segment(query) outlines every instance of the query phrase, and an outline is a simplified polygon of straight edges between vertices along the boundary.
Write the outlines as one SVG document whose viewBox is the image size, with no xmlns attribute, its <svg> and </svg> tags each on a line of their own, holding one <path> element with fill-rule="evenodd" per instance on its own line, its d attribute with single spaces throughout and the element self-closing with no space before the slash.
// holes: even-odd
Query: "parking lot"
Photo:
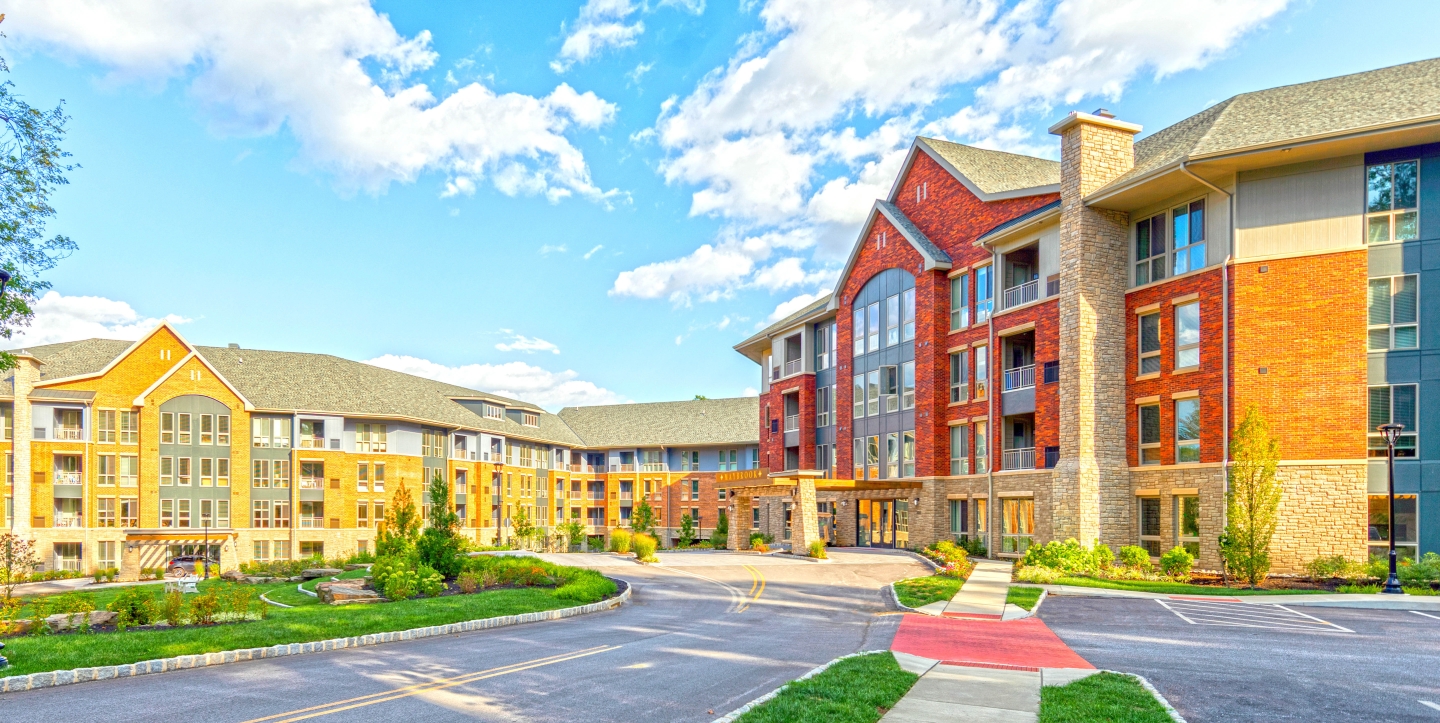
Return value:
<svg viewBox="0 0 1440 723">
<path fill-rule="evenodd" d="M 1440 617 L 1409 612 L 1289 606 L 1279 602 L 1261 605 L 1190 598 L 1161 600 L 1053 596 L 1046 600 L 1039 615 L 1063 641 L 1097 667 L 1140 674 L 1148 678 L 1191 723 L 1214 721 L 1440 721 Z"/>
</svg>

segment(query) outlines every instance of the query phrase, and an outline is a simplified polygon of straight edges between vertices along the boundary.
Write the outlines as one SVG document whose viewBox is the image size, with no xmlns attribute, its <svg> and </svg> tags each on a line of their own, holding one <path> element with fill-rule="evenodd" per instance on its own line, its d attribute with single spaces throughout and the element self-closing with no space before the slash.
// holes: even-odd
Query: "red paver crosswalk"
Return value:
<svg viewBox="0 0 1440 723">
<path fill-rule="evenodd" d="M 892 645 L 892 650 L 955 664 L 972 664 L 1014 666 L 1025 668 L 1095 668 L 1091 664 L 1068 647 L 1038 618 L 1004 621 L 905 615 Z"/>
</svg>

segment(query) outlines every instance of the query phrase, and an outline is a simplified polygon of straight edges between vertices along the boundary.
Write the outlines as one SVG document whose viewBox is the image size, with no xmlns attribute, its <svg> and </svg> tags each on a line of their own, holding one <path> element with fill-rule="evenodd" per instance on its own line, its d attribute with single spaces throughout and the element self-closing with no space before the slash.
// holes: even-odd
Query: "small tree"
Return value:
<svg viewBox="0 0 1440 723">
<path fill-rule="evenodd" d="M 376 557 L 384 557 L 402 555 L 412 549 L 419 535 L 420 521 L 407 486 L 401 481 L 392 497 L 390 518 L 378 526 L 376 542 Z"/>
<path fill-rule="evenodd" d="M 714 549 L 724 549 L 728 544 L 728 517 L 726 511 L 721 509 L 718 514 L 717 522 L 711 536 L 711 544 Z"/>
<path fill-rule="evenodd" d="M 11 598 L 15 585 L 25 582 L 30 574 L 40 565 L 36 555 L 33 542 L 12 534 L 8 533 L 0 536 L 0 586 L 4 591 L 4 596 L 7 601 Z"/>
<path fill-rule="evenodd" d="M 522 547 L 528 549 L 530 540 L 535 534 L 536 528 L 531 521 L 527 512 L 524 507 L 520 507 L 512 519 L 512 527 L 514 536 L 519 540 Z"/>
<path fill-rule="evenodd" d="M 1272 437 L 1266 420 L 1252 404 L 1232 437 L 1230 451 L 1233 462 L 1229 474 L 1229 491 L 1227 497 L 1227 522 L 1222 549 L 1227 569 L 1254 588 L 1265 579 L 1270 568 L 1270 545 L 1275 532 L 1282 490 L 1275 478 L 1279 453 L 1278 441 Z"/>
<path fill-rule="evenodd" d="M 429 524 L 421 535 L 417 546 L 421 563 L 428 565 L 445 578 L 452 578 L 459 574 L 461 566 L 459 556 L 463 547 L 463 541 L 458 533 L 459 519 L 453 508 L 450 497 L 450 486 L 444 475 L 437 470 L 431 481 L 429 493 L 430 501 Z"/>
<path fill-rule="evenodd" d="M 655 517 L 653 509 L 649 504 L 647 500 L 642 499 L 639 504 L 634 509 L 631 516 L 631 525 L 632 531 L 638 534 L 648 534 L 654 529 L 655 521 Z"/>
<path fill-rule="evenodd" d="M 683 549 L 690 547 L 695 537 L 695 528 L 694 521 L 689 514 L 684 514 L 681 519 L 681 524 L 678 537 L 678 541 L 679 547 Z"/>
<path fill-rule="evenodd" d="M 560 530 L 567 539 L 567 547 L 575 547 L 580 545 L 585 535 L 585 526 L 577 519 L 573 518 L 559 526 Z"/>
</svg>

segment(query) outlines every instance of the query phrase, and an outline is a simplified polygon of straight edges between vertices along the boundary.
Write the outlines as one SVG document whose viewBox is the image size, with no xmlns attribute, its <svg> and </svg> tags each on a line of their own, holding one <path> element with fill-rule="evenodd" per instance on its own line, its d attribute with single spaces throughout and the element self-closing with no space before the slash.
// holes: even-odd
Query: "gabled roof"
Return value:
<svg viewBox="0 0 1440 723">
<path fill-rule="evenodd" d="M 951 268 L 952 259 L 945 251 L 935 244 L 895 206 L 887 201 L 877 200 L 865 223 L 862 227 L 845 266 L 836 283 L 836 289 L 842 289 L 849 277 L 863 248 L 877 217 L 882 216 L 899 231 L 901 235 L 924 259 L 923 270 Z M 827 308 L 833 310 L 839 308 L 839 295 L 832 295 Z"/>
<path fill-rule="evenodd" d="M 975 244 L 982 245 L 1016 227 L 1024 224 L 1029 221 L 1059 214 L 1062 202 L 1058 199 L 1050 203 L 1039 207 L 1001 223 L 983 233 L 975 240 Z"/>
<path fill-rule="evenodd" d="M 987 202 L 1059 192 L 1060 165 L 1057 161 L 975 147 L 932 138 L 917 136 L 887 198 L 893 202 L 900 191 L 900 184 L 906 176 L 918 153 L 924 152 L 944 168 L 981 201 Z"/>
<path fill-rule="evenodd" d="M 753 444 L 758 442 L 759 402 L 757 397 L 737 398 L 563 408 L 558 415 L 590 447 L 604 447 L 709 446 L 727 444 Z"/>
<path fill-rule="evenodd" d="M 776 333 L 791 327 L 808 317 L 814 315 L 828 306 L 833 293 L 822 294 L 822 295 L 802 308 L 771 324 L 733 347 L 738 351 L 757 343 Z"/>
<path fill-rule="evenodd" d="M 1354 74 L 1236 95 L 1136 142 L 1134 168 L 1090 195 L 1097 198 L 1181 163 L 1238 152 L 1425 121 L 1440 120 L 1440 59 L 1431 59 Z"/>
</svg>

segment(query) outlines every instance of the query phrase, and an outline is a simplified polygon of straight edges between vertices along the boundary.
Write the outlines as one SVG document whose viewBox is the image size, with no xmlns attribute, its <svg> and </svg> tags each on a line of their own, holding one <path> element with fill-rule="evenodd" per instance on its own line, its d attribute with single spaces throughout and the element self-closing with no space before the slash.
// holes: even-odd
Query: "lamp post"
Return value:
<svg viewBox="0 0 1440 723">
<path fill-rule="evenodd" d="M 1404 425 L 1396 423 L 1386 423 L 1377 428 L 1384 436 L 1387 446 L 1388 508 L 1387 528 L 1389 571 L 1389 575 L 1382 590 L 1383 594 L 1405 594 L 1397 575 L 1397 556 L 1395 544 L 1394 467 L 1394 449 Z"/>
<path fill-rule="evenodd" d="M 210 526 L 210 520 L 205 518 L 202 522 L 204 539 L 204 543 L 202 556 L 203 574 L 203 579 L 208 580 L 210 567 L 209 562 L 208 530 Z"/>
</svg>

